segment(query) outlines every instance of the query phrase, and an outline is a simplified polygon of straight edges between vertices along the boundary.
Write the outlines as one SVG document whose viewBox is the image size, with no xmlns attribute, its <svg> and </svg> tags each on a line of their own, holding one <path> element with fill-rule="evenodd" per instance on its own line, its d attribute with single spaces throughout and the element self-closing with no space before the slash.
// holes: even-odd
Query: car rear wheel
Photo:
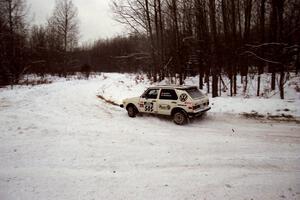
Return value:
<svg viewBox="0 0 300 200">
<path fill-rule="evenodd" d="M 186 115 L 183 111 L 179 111 L 175 113 L 173 117 L 173 120 L 175 124 L 179 125 L 183 125 L 187 123 L 187 117 Z"/>
<path fill-rule="evenodd" d="M 136 117 L 137 112 L 135 107 L 131 105 L 127 107 L 128 116 L 131 117 Z"/>
</svg>

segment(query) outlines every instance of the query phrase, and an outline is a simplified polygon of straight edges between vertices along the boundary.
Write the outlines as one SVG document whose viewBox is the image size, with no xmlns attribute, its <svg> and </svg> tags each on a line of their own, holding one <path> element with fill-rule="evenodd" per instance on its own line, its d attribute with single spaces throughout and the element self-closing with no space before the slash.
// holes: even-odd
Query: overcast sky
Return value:
<svg viewBox="0 0 300 200">
<path fill-rule="evenodd" d="M 94 40 L 100 38 L 109 38 L 114 36 L 123 34 L 125 27 L 121 25 L 113 20 L 113 15 L 110 9 L 109 5 L 112 0 L 73 0 L 74 4 L 77 6 L 79 14 L 80 26 L 80 42 L 86 42 Z M 42 24 L 46 23 L 46 20 L 51 14 L 55 5 L 55 0 L 27 0 L 29 8 L 30 20 L 33 20 L 32 24 Z"/>
</svg>

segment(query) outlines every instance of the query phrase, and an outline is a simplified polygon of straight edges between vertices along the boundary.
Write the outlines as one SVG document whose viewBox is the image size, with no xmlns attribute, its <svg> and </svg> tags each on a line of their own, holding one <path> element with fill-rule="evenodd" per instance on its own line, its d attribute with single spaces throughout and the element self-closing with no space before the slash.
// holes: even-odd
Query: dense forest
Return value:
<svg viewBox="0 0 300 200">
<path fill-rule="evenodd" d="M 206 82 L 208 92 L 212 92 L 213 97 L 218 96 L 218 88 L 224 74 L 230 81 L 230 94 L 235 96 L 237 88 L 236 79 L 238 73 L 243 77 L 243 81 L 247 84 L 247 73 L 258 74 L 257 95 L 260 95 L 260 74 L 268 72 L 272 75 L 271 87 L 274 91 L 276 85 L 276 77 L 279 76 L 279 87 L 282 99 L 284 96 L 284 84 L 286 80 L 286 72 L 299 72 L 300 18 L 300 0 L 150 0 L 112 0 L 111 9 L 116 20 L 128 27 L 130 34 L 105 40 L 101 39 L 87 44 L 78 45 L 79 26 L 77 9 L 71 0 L 58 0 L 46 24 L 40 25 L 33 25 L 26 21 L 27 9 L 26 0 L 0 0 L 0 85 L 16 84 L 25 73 L 36 73 L 42 76 L 46 74 L 57 74 L 61 76 L 67 76 L 78 71 L 87 73 L 91 71 L 110 72 L 145 72 L 155 82 L 162 80 L 166 77 L 177 77 L 182 85 L 186 76 L 193 75 L 199 75 L 199 86 L 201 90 Z M 210 85 L 209 78 L 212 80 Z"/>
</svg>

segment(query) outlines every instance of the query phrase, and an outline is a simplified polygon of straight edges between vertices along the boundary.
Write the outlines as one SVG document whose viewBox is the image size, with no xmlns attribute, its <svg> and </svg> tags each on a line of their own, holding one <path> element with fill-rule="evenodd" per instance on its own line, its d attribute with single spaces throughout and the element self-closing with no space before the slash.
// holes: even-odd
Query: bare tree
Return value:
<svg viewBox="0 0 300 200">
<path fill-rule="evenodd" d="M 115 14 L 114 19 L 120 23 L 128 26 L 136 33 L 142 33 L 148 30 L 147 24 L 146 13 L 146 8 L 144 0 L 124 0 L 126 1 L 120 0 L 112 0 L 111 8 L 114 14 Z"/>
<path fill-rule="evenodd" d="M 68 52 L 72 52 L 77 45 L 78 43 L 79 31 L 79 27 L 78 12 L 76 6 L 74 5 L 72 0 L 57 0 L 56 3 L 54 10 L 52 15 L 48 21 L 50 29 L 54 29 L 54 33 L 57 34 L 59 40 L 62 42 L 64 54 L 64 64 L 63 73 L 65 77 L 66 75 L 66 68 L 68 64 Z"/>
<path fill-rule="evenodd" d="M 57 0 L 55 8 L 52 17 L 49 19 L 49 23 L 57 27 L 57 33 L 62 37 L 63 41 L 63 46 L 65 51 L 70 51 L 74 49 L 77 45 L 79 33 L 78 11 L 74 4 L 72 0 Z"/>
<path fill-rule="evenodd" d="M 146 51 L 152 55 L 152 65 L 155 60 L 157 64 L 151 67 L 151 72 L 165 70 L 172 75 L 179 74 L 181 84 L 188 71 L 199 73 L 199 85 L 201 89 L 204 85 L 203 81 L 204 75 L 208 93 L 211 87 L 214 97 L 219 96 L 218 92 L 222 85 L 225 91 L 227 87 L 221 77 L 224 72 L 230 79 L 230 96 L 237 94 L 237 74 L 241 74 L 244 85 L 243 89 L 245 93 L 247 88 L 247 77 L 249 72 L 258 74 L 257 96 L 260 92 L 260 76 L 267 64 L 272 72 L 272 89 L 275 83 L 275 74 L 280 72 L 281 76 L 279 88 L 282 92 L 285 79 L 284 73 L 293 67 L 297 70 L 299 66 L 299 41 L 300 29 L 299 0 L 263 0 L 259 1 L 253 0 L 195 0 L 191 1 L 185 0 L 114 0 L 113 6 L 119 21 L 128 25 L 137 33 L 141 35 L 148 35 Z M 208 80 L 212 75 L 212 88 Z"/>
<path fill-rule="evenodd" d="M 212 59 L 210 60 L 212 72 L 212 95 L 213 97 L 217 97 L 218 95 L 218 70 L 216 61 L 217 57 L 216 51 L 217 49 L 216 44 L 217 46 L 217 34 L 216 15 L 216 9 L 215 0 L 209 0 L 209 8 L 210 18 L 211 34 L 211 38 L 212 42 L 211 45 L 211 49 Z"/>
<path fill-rule="evenodd" d="M 25 1 L 21 0 L 0 0 L 0 36 L 1 50 L 0 48 L 1 59 L 0 64 L 1 68 L 0 72 L 2 77 L 1 79 L 5 79 L 4 82 L 17 83 L 19 79 L 24 72 L 26 68 L 25 41 L 26 43 L 26 23 L 25 19 L 26 15 L 26 6 Z"/>
<path fill-rule="evenodd" d="M 259 9 L 260 7 L 259 14 L 259 19 L 260 31 L 259 29 L 260 35 L 260 42 L 263 43 L 265 42 L 265 13 L 266 7 L 265 9 L 266 0 L 261 0 L 260 2 Z M 263 74 L 263 69 L 265 62 L 262 62 L 258 64 L 258 71 L 257 88 L 257 96 L 260 96 L 260 92 L 261 76 L 262 72 Z M 260 53 L 263 54 L 263 52 Z"/>
</svg>

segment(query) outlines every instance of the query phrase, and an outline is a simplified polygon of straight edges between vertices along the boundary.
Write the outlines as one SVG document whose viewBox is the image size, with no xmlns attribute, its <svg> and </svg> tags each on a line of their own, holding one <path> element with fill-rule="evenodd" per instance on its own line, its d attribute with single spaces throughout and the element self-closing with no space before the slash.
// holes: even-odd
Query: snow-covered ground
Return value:
<svg viewBox="0 0 300 200">
<path fill-rule="evenodd" d="M 254 110 L 264 114 L 269 113 L 277 114 L 286 108 L 288 113 L 299 117 L 299 98 L 285 100 L 256 98 L 245 99 L 238 97 L 231 98 L 222 97 L 211 100 L 212 109 L 205 118 L 196 120 L 186 126 L 176 126 L 169 119 L 148 116 L 129 118 L 123 109 L 103 102 L 95 96 L 101 93 L 105 98 L 120 102 L 123 98 L 141 94 L 145 88 L 151 84 L 148 80 L 135 79 L 135 75 L 123 74 L 103 74 L 90 80 L 55 80 L 52 84 L 33 86 L 19 86 L 12 90 L 8 88 L 0 89 L 0 200 L 81 199 L 280 199 L 300 199 L 300 124 L 289 122 L 262 121 L 244 118 L 237 114 Z"/>
<path fill-rule="evenodd" d="M 242 85 L 238 84 L 238 95 L 235 97 L 229 97 L 229 91 L 223 92 L 222 96 L 220 97 L 210 99 L 212 108 L 210 112 L 217 114 L 231 114 L 238 115 L 246 113 L 261 115 L 266 117 L 271 116 L 292 116 L 296 119 L 300 117 L 300 93 L 294 88 L 300 86 L 300 76 L 292 78 L 287 84 L 285 92 L 286 99 L 282 100 L 279 97 L 279 92 L 277 91 L 271 92 L 269 88 L 269 77 L 263 76 L 262 79 L 262 91 L 264 91 L 265 97 L 256 97 L 256 86 L 253 85 L 255 81 L 250 79 L 245 98 L 242 94 Z M 123 99 L 129 97 L 140 96 L 148 86 L 152 85 L 149 80 L 142 75 L 116 74 L 104 74 L 100 77 L 103 79 L 99 90 L 99 94 L 117 103 L 121 104 Z M 188 85 L 198 85 L 198 77 L 190 77 L 184 82 Z M 168 81 L 164 81 L 161 84 L 171 83 Z M 239 79 L 237 83 L 241 83 Z"/>
</svg>

